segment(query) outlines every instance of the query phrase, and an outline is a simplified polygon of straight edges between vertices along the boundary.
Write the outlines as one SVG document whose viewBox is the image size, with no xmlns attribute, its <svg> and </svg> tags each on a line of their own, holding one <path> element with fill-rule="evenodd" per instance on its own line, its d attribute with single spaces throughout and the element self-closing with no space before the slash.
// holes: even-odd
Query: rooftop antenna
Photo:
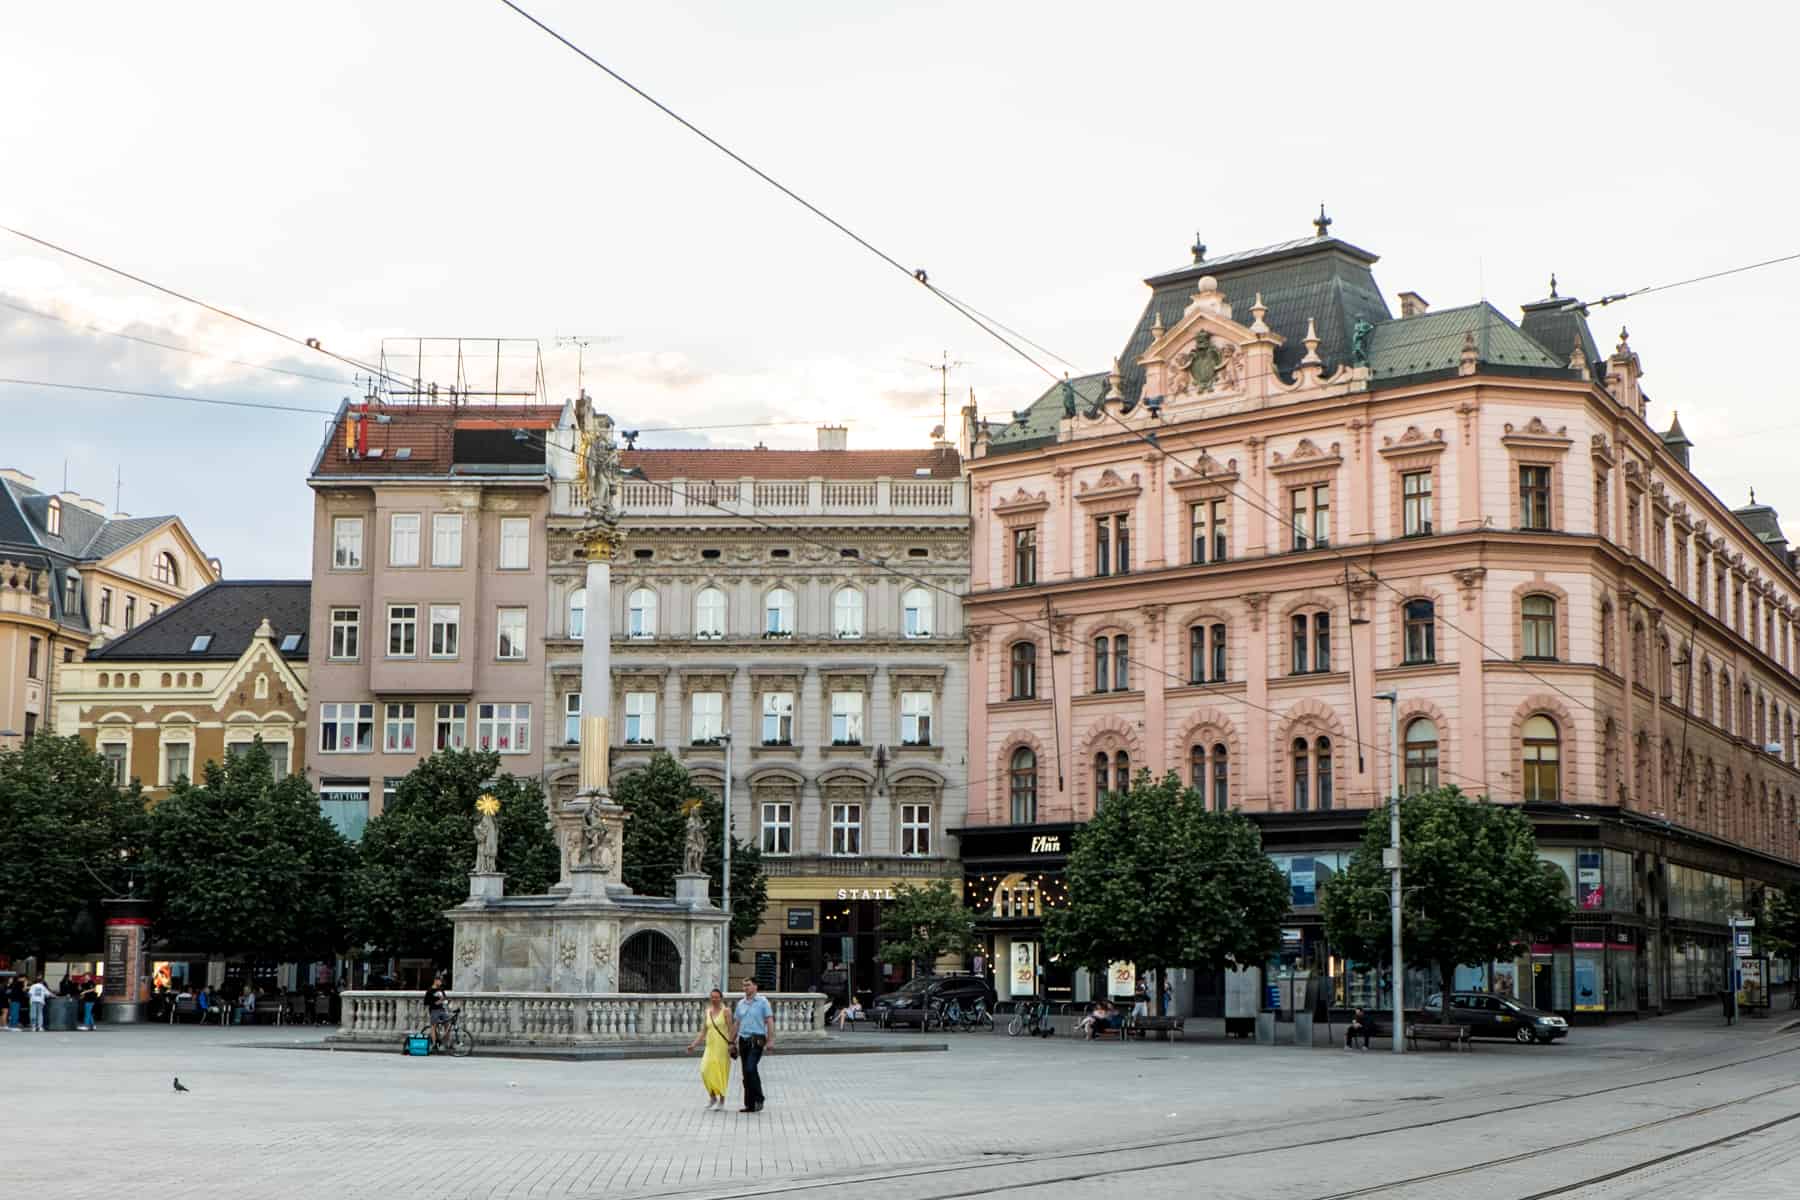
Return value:
<svg viewBox="0 0 1800 1200">
<path fill-rule="evenodd" d="M 122 465 L 117 465 L 115 475 L 115 503 L 113 510 L 115 514 L 122 511 Z"/>
<path fill-rule="evenodd" d="M 947 387 L 948 375 L 952 370 L 974 364 L 959 360 L 953 361 L 948 359 L 948 350 L 942 352 L 942 362 L 935 364 L 916 359 L 908 361 L 940 374 L 941 430 L 948 431 L 948 412 Z"/>
<path fill-rule="evenodd" d="M 574 345 L 578 350 L 578 364 L 577 393 L 578 397 L 583 394 L 583 375 L 585 351 L 589 345 L 614 342 L 620 340 L 619 336 L 609 335 L 557 335 L 554 340 L 559 347 Z"/>
</svg>

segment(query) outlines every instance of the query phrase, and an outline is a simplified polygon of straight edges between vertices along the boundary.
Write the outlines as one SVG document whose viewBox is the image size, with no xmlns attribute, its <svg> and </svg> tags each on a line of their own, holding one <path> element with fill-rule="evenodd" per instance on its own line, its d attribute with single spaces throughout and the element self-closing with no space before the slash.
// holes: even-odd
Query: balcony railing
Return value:
<svg viewBox="0 0 1800 1200">
<path fill-rule="evenodd" d="M 764 874 L 769 877 L 836 876 L 859 877 L 893 877 L 926 879 L 955 878 L 959 873 L 958 863 L 948 858 L 920 856 L 820 856 L 785 857 L 764 854 L 759 861 Z"/>
<path fill-rule="evenodd" d="M 963 479 L 925 480 L 884 478 L 866 481 L 838 481 L 819 479 L 776 481 L 742 480 L 706 480 L 628 481 L 620 489 L 620 505 L 627 514 L 645 516 L 686 514 L 751 515 L 767 510 L 850 514 L 966 515 L 968 508 L 967 482 Z"/>
</svg>

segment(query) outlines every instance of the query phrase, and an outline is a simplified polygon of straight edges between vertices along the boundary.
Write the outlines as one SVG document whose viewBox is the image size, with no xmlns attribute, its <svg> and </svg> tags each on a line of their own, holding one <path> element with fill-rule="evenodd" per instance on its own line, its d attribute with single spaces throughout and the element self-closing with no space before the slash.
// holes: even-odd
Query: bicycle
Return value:
<svg viewBox="0 0 1800 1200">
<path fill-rule="evenodd" d="M 1048 1001 L 1037 1003 L 1023 1003 L 1017 1007 L 1007 1029 L 1009 1036 L 1016 1037 L 1023 1033 L 1036 1037 L 1048 1037 L 1054 1033 L 1054 1027 L 1048 1024 L 1049 1006 Z"/>
<path fill-rule="evenodd" d="M 994 1026 L 994 1018 L 988 1011 L 984 1000 L 978 999 L 971 1009 L 964 1010 L 963 1023 L 965 1029 L 972 1029 L 983 1028 L 991 1030 Z"/>
<path fill-rule="evenodd" d="M 448 1010 L 449 1018 L 441 1038 L 434 1036 L 433 1026 L 429 1019 L 419 1034 L 430 1039 L 431 1053 L 441 1053 L 446 1048 L 453 1057 L 461 1058 L 470 1055 L 475 1047 L 475 1037 L 460 1025 L 460 1008 Z"/>
</svg>

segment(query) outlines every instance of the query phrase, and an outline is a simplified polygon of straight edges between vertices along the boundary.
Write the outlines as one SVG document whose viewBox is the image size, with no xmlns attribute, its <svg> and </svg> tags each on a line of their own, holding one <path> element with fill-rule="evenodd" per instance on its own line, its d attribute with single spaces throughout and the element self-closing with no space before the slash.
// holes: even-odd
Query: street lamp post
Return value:
<svg viewBox="0 0 1800 1200">
<path fill-rule="evenodd" d="M 1403 768 L 1399 755 L 1399 709 L 1397 691 L 1375 693 L 1374 699 L 1388 702 L 1390 706 L 1390 766 L 1392 789 L 1390 808 L 1390 843 L 1384 854 L 1384 864 L 1390 872 L 1390 886 L 1392 1051 L 1397 1054 L 1404 1053 L 1404 961 L 1402 947 L 1402 901 L 1400 801 L 1402 793 Z"/>
<path fill-rule="evenodd" d="M 729 731 L 722 733 L 724 753 L 723 809 L 722 818 L 722 878 L 721 901 L 727 920 L 724 932 L 724 943 L 720 958 L 720 987 L 722 993 L 729 993 L 731 917 L 732 813 L 732 741 Z"/>
</svg>

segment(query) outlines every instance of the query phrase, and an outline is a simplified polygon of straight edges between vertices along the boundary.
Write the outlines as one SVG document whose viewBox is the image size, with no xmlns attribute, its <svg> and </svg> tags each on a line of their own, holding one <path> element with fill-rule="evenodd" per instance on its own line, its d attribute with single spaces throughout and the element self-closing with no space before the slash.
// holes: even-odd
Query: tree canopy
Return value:
<svg viewBox="0 0 1800 1200">
<path fill-rule="evenodd" d="M 453 932 L 444 912 L 468 899 L 468 876 L 474 863 L 476 800 L 489 792 L 501 803 L 496 819 L 499 838 L 497 869 L 505 875 L 508 895 L 543 894 L 559 877 L 559 856 L 539 780 L 499 774 L 500 756 L 493 752 L 445 749 L 424 760 L 400 781 L 397 792 L 365 827 L 353 888 L 351 931 L 355 940 L 388 953 L 428 955 L 441 964 L 449 962 Z"/>
<path fill-rule="evenodd" d="M 1790 967 L 1790 976 L 1800 971 L 1800 885 L 1789 885 L 1785 888 L 1768 890 L 1764 895 L 1762 911 L 1758 916 L 1757 940 L 1764 951 L 1774 957 L 1786 958 Z M 1800 987 L 1795 987 L 1792 1006 L 1800 1009 Z"/>
<path fill-rule="evenodd" d="M 639 894 L 670 897 L 684 860 L 688 806 L 698 803 L 708 837 L 702 868 L 710 878 L 709 894 L 715 904 L 720 902 L 723 870 L 722 828 L 723 808 L 721 801 L 693 782 L 687 770 L 669 753 L 658 751 L 644 768 L 619 776 L 612 781 L 612 798 L 628 812 L 623 835 L 623 879 Z M 767 887 L 757 847 L 733 835 L 731 941 L 734 949 L 757 931 L 767 904 Z"/>
<path fill-rule="evenodd" d="M 880 954 L 888 962 L 917 964 L 927 973 L 934 973 L 939 960 L 949 954 L 964 955 L 974 942 L 974 918 L 955 888 L 946 880 L 934 880 L 922 886 L 902 884 L 895 889 L 893 900 L 881 915 L 883 938 Z"/>
<path fill-rule="evenodd" d="M 1403 954 L 1408 966 L 1434 968 L 1444 993 L 1453 991 L 1455 967 L 1514 958 L 1534 933 L 1549 931 L 1567 919 L 1570 909 L 1567 879 L 1557 867 L 1538 858 L 1533 826 L 1522 810 L 1464 796 L 1458 788 L 1450 787 L 1405 798 L 1400 809 L 1403 880 Z M 1382 807 L 1368 814 L 1361 842 L 1348 863 L 1325 887 L 1320 901 L 1328 935 L 1335 952 L 1366 963 L 1390 963 L 1390 876 L 1382 856 L 1389 843 L 1389 811 Z"/>
<path fill-rule="evenodd" d="M 1146 770 L 1124 792 L 1108 795 L 1091 821 L 1074 836 L 1067 864 L 1068 904 L 1048 910 L 1045 921 L 1048 950 L 1098 972 L 1114 961 L 1131 961 L 1140 971 L 1183 966 L 1259 965 L 1276 949 L 1291 899 L 1287 882 L 1262 849 L 1259 829 L 1239 812 L 1208 812 L 1202 798 L 1172 773 L 1154 782 Z"/>
<path fill-rule="evenodd" d="M 0 946 L 42 958 L 68 948 L 79 923 L 89 924 L 99 898 L 126 894 L 128 870 L 136 861 L 144 819 L 143 799 L 135 781 L 124 790 L 115 785 L 110 765 L 79 738 L 44 735 L 33 737 L 17 750 L 0 754 Z"/>
<path fill-rule="evenodd" d="M 181 948 L 292 959 L 331 955 L 346 946 L 346 897 L 357 853 L 320 812 L 317 798 L 300 775 L 275 780 L 268 754 L 259 741 L 246 752 L 206 764 L 200 785 L 183 780 L 155 806 L 148 821 L 143 865 L 149 893 L 158 906 L 156 926 L 159 939 Z"/>
</svg>

